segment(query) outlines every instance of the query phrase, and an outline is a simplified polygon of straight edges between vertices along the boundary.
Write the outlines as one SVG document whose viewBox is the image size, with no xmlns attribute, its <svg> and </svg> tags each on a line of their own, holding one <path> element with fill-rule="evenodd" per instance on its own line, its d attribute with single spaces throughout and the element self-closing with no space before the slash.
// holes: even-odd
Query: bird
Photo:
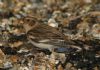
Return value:
<svg viewBox="0 0 100 70">
<path fill-rule="evenodd" d="M 44 24 L 39 20 L 37 18 L 31 17 L 25 17 L 19 20 L 20 25 L 21 23 L 23 27 L 27 36 L 28 42 L 39 48 L 43 49 L 47 49 L 51 51 L 56 48 L 62 47 L 66 47 L 67 45 L 66 41 L 68 41 L 66 36 L 61 32 L 55 28 L 50 26 L 46 24 Z"/>
</svg>

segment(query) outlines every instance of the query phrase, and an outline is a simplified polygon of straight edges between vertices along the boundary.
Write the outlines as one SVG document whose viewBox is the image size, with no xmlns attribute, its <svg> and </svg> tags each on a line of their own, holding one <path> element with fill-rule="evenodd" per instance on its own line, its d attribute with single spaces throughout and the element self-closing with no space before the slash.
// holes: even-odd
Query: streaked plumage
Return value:
<svg viewBox="0 0 100 70">
<path fill-rule="evenodd" d="M 31 43 L 35 46 L 41 48 L 52 50 L 54 48 L 62 47 L 67 46 L 67 43 L 64 41 L 67 40 L 67 37 L 65 36 L 55 28 L 52 27 L 42 23 L 37 20 L 34 20 L 34 18 L 25 18 L 21 21 L 23 21 L 23 27 L 24 27 L 27 34 L 27 37 L 30 43 Z"/>
</svg>

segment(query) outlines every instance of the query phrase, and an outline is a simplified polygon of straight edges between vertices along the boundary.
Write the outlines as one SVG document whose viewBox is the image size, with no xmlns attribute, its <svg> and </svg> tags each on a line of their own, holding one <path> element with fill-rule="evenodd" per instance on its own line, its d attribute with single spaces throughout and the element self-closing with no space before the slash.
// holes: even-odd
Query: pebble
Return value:
<svg viewBox="0 0 100 70">
<path fill-rule="evenodd" d="M 4 68 L 12 68 L 13 66 L 11 62 L 10 61 L 6 61 L 4 64 Z"/>
<path fill-rule="evenodd" d="M 29 70 L 29 68 L 25 66 L 21 66 L 21 68 L 20 66 L 18 70 Z"/>
<path fill-rule="evenodd" d="M 91 34 L 92 34 L 94 38 L 99 39 L 100 39 L 100 24 L 94 24 L 92 28 L 92 30 Z"/>
<path fill-rule="evenodd" d="M 58 24 L 54 19 L 50 18 L 48 21 L 48 25 L 52 27 L 58 28 Z"/>
</svg>

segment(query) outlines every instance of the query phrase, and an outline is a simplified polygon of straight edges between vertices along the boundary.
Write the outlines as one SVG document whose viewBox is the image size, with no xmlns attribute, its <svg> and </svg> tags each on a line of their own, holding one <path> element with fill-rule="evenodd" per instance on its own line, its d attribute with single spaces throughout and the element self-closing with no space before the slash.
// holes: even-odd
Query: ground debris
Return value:
<svg viewBox="0 0 100 70">
<path fill-rule="evenodd" d="M 47 0 L 9 0 L 11 1 L 5 0 L 0 0 L 0 70 L 100 70 L 100 1 L 98 0 Z"/>
</svg>

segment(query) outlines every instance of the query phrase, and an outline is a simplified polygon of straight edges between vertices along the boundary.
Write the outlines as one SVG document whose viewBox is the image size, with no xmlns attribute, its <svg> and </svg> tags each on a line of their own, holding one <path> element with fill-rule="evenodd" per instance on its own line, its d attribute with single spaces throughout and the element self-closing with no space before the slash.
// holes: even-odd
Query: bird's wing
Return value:
<svg viewBox="0 0 100 70">
<path fill-rule="evenodd" d="M 33 29 L 28 32 L 28 33 L 26 34 L 31 35 L 40 39 L 42 38 L 45 39 L 62 39 L 63 41 L 63 36 L 62 38 L 63 34 L 62 33 L 57 30 L 57 29 L 50 26 L 43 24 L 41 24 L 39 25 Z"/>
</svg>

